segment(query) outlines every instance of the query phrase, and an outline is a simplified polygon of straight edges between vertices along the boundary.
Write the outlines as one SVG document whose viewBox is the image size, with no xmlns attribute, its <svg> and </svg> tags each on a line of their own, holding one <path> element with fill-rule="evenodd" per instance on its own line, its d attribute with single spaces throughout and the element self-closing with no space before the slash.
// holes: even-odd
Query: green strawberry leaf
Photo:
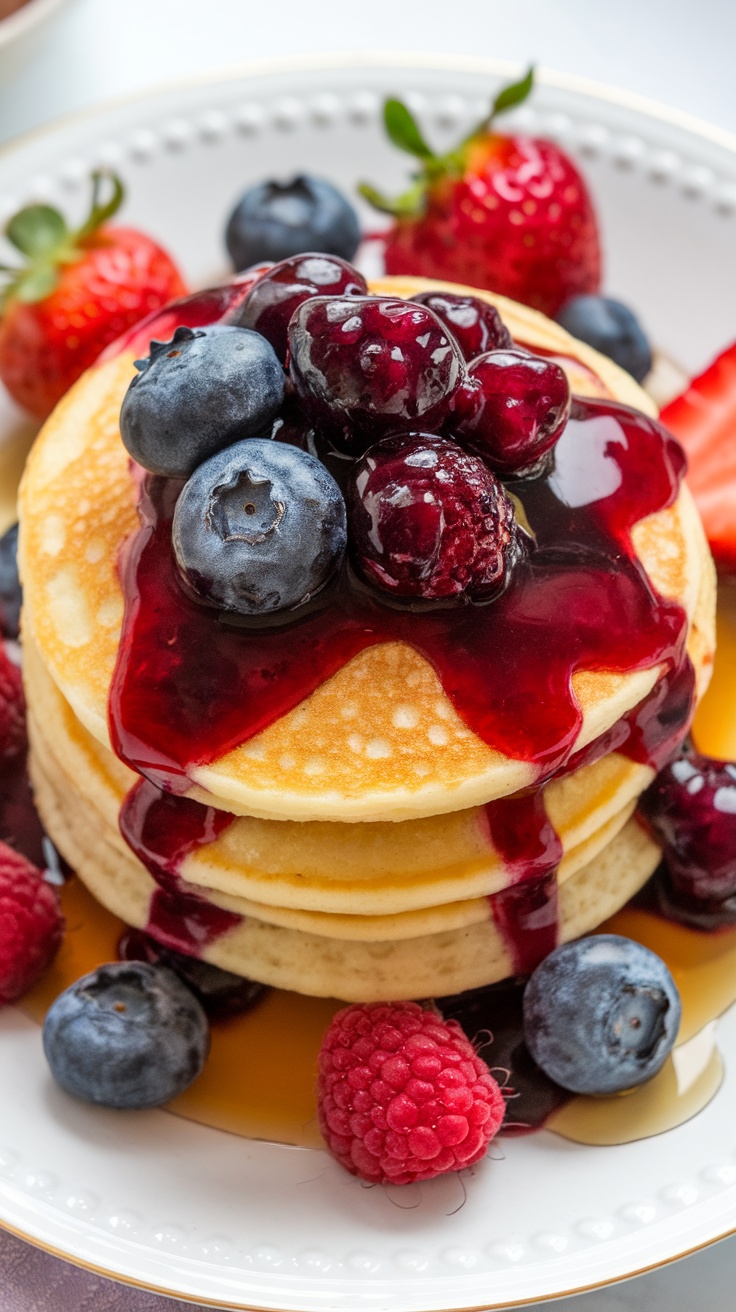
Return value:
<svg viewBox="0 0 736 1312">
<path fill-rule="evenodd" d="M 422 160 L 431 160 L 435 158 L 434 153 L 425 141 L 411 111 L 399 99 L 389 98 L 384 105 L 384 120 L 387 133 L 392 143 L 400 149 Z"/>
<path fill-rule="evenodd" d="M 75 241 L 81 241 L 90 236 L 104 223 L 118 211 L 124 199 L 125 194 L 123 184 L 113 171 L 106 169 L 94 170 L 92 177 L 93 188 L 90 212 L 85 222 L 74 234 Z M 100 195 L 103 183 L 109 182 L 112 186 L 112 193 L 106 202 L 100 203 Z"/>
<path fill-rule="evenodd" d="M 388 197 L 370 184 L 362 183 L 358 185 L 357 190 L 377 211 L 397 217 L 417 217 L 423 213 L 425 207 L 426 189 L 425 182 L 422 180 L 403 194 L 393 199 Z"/>
<path fill-rule="evenodd" d="M 19 280 L 13 290 L 13 295 L 20 301 L 27 304 L 42 301 L 56 288 L 59 280 L 59 272 L 57 266 L 51 263 L 33 265 Z"/>
<path fill-rule="evenodd" d="M 488 115 L 464 138 L 459 147 L 448 159 L 462 157 L 463 149 L 476 138 L 490 131 L 494 118 L 520 104 L 527 98 L 533 88 L 534 80 L 534 66 L 530 66 L 525 76 L 520 80 L 501 89 L 495 97 Z"/>
<path fill-rule="evenodd" d="M 64 217 L 55 209 L 45 204 L 32 204 L 21 209 L 6 225 L 5 234 L 11 243 L 23 254 L 32 259 L 46 256 L 64 243 L 68 236 L 68 230 Z"/>
<path fill-rule="evenodd" d="M 502 113 L 520 104 L 527 99 L 532 90 L 534 83 L 534 66 L 532 65 L 522 79 L 501 89 L 494 100 L 490 114 L 490 120 Z"/>
</svg>

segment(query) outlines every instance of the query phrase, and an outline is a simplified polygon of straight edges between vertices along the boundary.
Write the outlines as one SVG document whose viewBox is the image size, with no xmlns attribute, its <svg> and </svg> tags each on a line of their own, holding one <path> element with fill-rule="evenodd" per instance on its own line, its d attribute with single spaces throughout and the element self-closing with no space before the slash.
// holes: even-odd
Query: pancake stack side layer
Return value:
<svg viewBox="0 0 736 1312">
<path fill-rule="evenodd" d="M 533 766 L 490 747 L 463 722 L 428 660 L 405 642 L 386 642 L 363 650 L 296 707 L 225 756 L 189 770 L 191 806 L 222 820 L 171 869 L 134 853 L 121 834 L 119 816 L 134 787 L 151 789 L 110 750 L 108 699 L 119 646 L 124 602 L 117 566 L 121 547 L 137 527 L 136 488 L 118 430 L 119 407 L 133 372 L 132 354 L 95 366 L 64 398 L 38 437 L 21 487 L 21 567 L 24 590 L 23 642 L 33 782 L 40 814 L 53 840 L 99 901 L 124 921 L 235 973 L 300 992 L 359 1001 L 451 994 L 493 982 L 526 968 L 524 940 L 544 932 L 562 941 L 592 930 L 640 889 L 659 861 L 659 850 L 634 816 L 637 799 L 655 771 L 615 748 L 617 729 L 658 694 L 663 665 L 622 673 L 578 669 L 571 683 L 581 714 L 573 761 L 536 791 L 536 811 L 526 803 L 538 775 Z M 654 592 L 683 606 L 688 622 L 687 646 L 698 699 L 708 685 L 714 652 L 715 580 L 708 546 L 686 484 L 673 504 L 634 525 L 632 545 Z M 652 403 L 627 374 L 535 312 L 484 292 L 517 341 L 560 358 L 577 395 L 608 397 L 652 415 Z M 556 836 L 557 860 L 536 882 L 498 844 L 493 808 L 510 804 L 540 825 L 540 843 Z M 437 285 L 421 280 L 383 279 L 371 291 L 405 297 Z"/>
</svg>

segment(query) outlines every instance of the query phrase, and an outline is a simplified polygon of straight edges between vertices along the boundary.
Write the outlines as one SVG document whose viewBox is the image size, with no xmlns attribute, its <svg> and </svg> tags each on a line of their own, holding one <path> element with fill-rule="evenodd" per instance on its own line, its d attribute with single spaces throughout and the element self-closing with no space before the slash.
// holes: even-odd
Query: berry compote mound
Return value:
<svg viewBox="0 0 736 1312">
<path fill-rule="evenodd" d="M 173 305 L 116 345 L 72 390 L 42 431 L 25 476 L 21 505 L 25 656 L 32 776 L 40 813 L 55 843 L 96 899 L 159 950 L 179 953 L 263 984 L 360 1003 L 454 995 L 534 970 L 556 946 L 594 929 L 639 891 L 660 860 L 661 836 L 634 816 L 638 798 L 680 748 L 709 677 L 713 654 L 714 583 L 711 559 L 683 477 L 683 455 L 632 378 L 533 310 L 468 289 L 394 278 L 371 284 L 340 258 L 306 254 Z"/>
</svg>

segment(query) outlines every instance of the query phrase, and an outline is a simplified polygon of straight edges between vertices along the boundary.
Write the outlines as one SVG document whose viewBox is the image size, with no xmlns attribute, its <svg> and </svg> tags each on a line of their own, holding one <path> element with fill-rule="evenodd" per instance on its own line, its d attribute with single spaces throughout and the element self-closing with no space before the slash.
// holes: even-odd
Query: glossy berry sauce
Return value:
<svg viewBox="0 0 736 1312">
<path fill-rule="evenodd" d="M 652 763 L 685 728 L 692 702 L 692 673 L 683 655 L 688 623 L 682 607 L 655 594 L 634 554 L 629 535 L 633 524 L 674 503 L 685 464 L 680 447 L 655 422 L 612 401 L 575 399 L 570 420 L 556 448 L 554 466 L 542 476 L 515 485 L 537 545 L 518 565 L 506 592 L 490 604 L 398 607 L 356 580 L 349 568 L 303 613 L 272 627 L 229 626 L 185 595 L 177 579 L 171 552 L 171 521 L 180 483 L 147 477 L 141 482 L 140 529 L 127 541 L 118 564 L 126 603 L 121 641 L 109 702 L 110 735 L 118 756 L 156 786 L 141 785 L 124 807 L 122 822 L 127 839 L 163 888 L 154 900 L 150 933 L 182 951 L 183 890 L 174 888 L 183 855 L 202 842 L 210 820 L 191 818 L 208 809 L 174 796 L 187 790 L 194 767 L 214 762 L 289 712 L 359 652 L 374 644 L 403 640 L 429 660 L 461 719 L 490 747 L 535 766 L 539 783 L 615 748 Z M 529 971 L 555 945 L 557 928 L 555 871 L 560 857 L 559 841 L 547 819 L 539 792 L 493 803 L 487 809 L 492 840 L 518 877 L 492 907 L 519 971 Z M 570 685 L 576 669 L 629 672 L 659 664 L 669 671 L 651 698 L 584 753 L 572 754 L 582 718 Z M 199 897 L 188 929 L 189 951 L 230 927 L 216 908 L 209 925 Z M 228 294 L 235 304 L 243 294 L 240 288 L 207 295 L 202 319 L 212 322 L 216 297 L 222 315 Z M 193 325 L 197 313 L 190 300 L 186 320 Z M 145 331 L 162 333 L 157 322 Z"/>
<path fill-rule="evenodd" d="M 119 819 L 121 832 L 134 853 L 156 881 L 158 887 L 151 899 L 146 932 L 164 946 L 188 955 L 197 956 L 203 948 L 240 923 L 240 916 L 217 907 L 182 884 L 178 873 L 184 858 L 199 847 L 212 842 L 233 820 L 228 814 L 187 799 L 163 791 L 143 777 L 130 791 L 122 806 Z"/>
</svg>

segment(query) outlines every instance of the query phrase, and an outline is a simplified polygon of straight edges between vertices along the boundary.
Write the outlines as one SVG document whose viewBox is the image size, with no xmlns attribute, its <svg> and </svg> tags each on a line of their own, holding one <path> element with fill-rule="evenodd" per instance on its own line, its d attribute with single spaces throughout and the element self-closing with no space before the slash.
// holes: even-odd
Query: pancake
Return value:
<svg viewBox="0 0 736 1312">
<path fill-rule="evenodd" d="M 277 987 L 313 995 L 362 1002 L 450 994 L 496 982 L 519 968 L 506 935 L 495 925 L 492 897 L 486 901 L 486 919 L 410 938 L 365 941 L 322 935 L 247 917 L 198 949 L 201 958 L 224 969 Z M 150 925 L 151 908 L 159 887 L 136 858 L 98 827 L 96 812 L 80 803 L 76 788 L 63 785 L 63 776 L 50 768 L 50 755 L 36 749 L 30 768 L 40 816 L 79 876 L 102 905 L 130 925 L 143 930 Z M 558 905 L 558 941 L 565 941 L 591 930 L 623 905 L 641 888 L 660 860 L 660 850 L 636 820 L 631 818 L 601 852 L 560 887 Z M 36 728 L 31 720 L 32 741 Z"/>
<path fill-rule="evenodd" d="M 428 661 L 406 643 L 387 642 L 363 650 L 299 705 L 244 744 L 207 765 L 193 766 L 191 796 L 226 810 L 276 821 L 391 822 L 467 810 L 531 785 L 537 768 L 490 748 L 462 721 Z M 107 703 L 119 643 L 123 601 L 116 565 L 121 544 L 136 527 L 135 490 L 117 428 L 120 402 L 133 371 L 132 356 L 122 356 L 92 369 L 66 396 L 43 429 L 29 461 L 21 493 L 21 567 L 25 592 L 24 631 L 76 716 L 101 745 L 109 746 Z M 692 621 L 712 566 L 700 523 L 686 487 L 673 505 L 634 526 L 633 546 L 651 582 L 663 596 L 679 601 Z M 488 295 L 498 306 L 512 334 L 529 346 L 578 359 L 568 365 L 580 393 L 606 394 L 651 413 L 651 402 L 626 374 L 534 312 Z M 624 674 L 585 669 L 573 675 L 573 690 L 583 715 L 576 750 L 598 738 L 648 695 L 663 670 L 656 665 Z M 430 284 L 399 279 L 377 282 L 375 291 L 409 295 Z M 700 624 L 705 645 L 712 644 L 713 610 Z"/>
</svg>

